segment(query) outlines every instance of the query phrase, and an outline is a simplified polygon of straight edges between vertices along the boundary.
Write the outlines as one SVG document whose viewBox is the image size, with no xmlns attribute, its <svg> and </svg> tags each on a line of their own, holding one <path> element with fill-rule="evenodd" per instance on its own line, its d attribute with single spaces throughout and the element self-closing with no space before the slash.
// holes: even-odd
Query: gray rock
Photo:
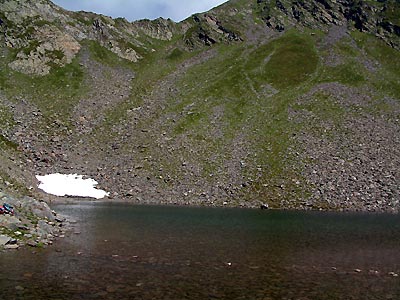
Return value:
<svg viewBox="0 0 400 300">
<path fill-rule="evenodd" d="M 19 245 L 17 244 L 12 244 L 8 245 L 8 244 L 4 246 L 4 249 L 9 249 L 7 250 L 12 249 L 18 249 L 19 247 Z"/>
<path fill-rule="evenodd" d="M 40 218 L 46 218 L 52 221 L 54 220 L 54 216 L 52 211 L 48 205 L 44 202 L 36 202 L 34 207 L 32 208 L 32 212 Z"/>
<path fill-rule="evenodd" d="M 56 218 L 55 216 L 55 221 L 61 223 L 65 221 L 65 218 L 58 216 Z"/>
<path fill-rule="evenodd" d="M 42 236 L 47 236 L 51 231 L 52 233 L 52 228 L 51 226 L 47 224 L 47 222 L 43 220 L 39 220 L 37 225 L 37 229 L 38 233 Z"/>
<path fill-rule="evenodd" d="M 30 240 L 26 242 L 26 246 L 27 245 L 31 247 L 37 247 L 37 242 L 33 241 L 34 240 Z"/>
<path fill-rule="evenodd" d="M 19 230 L 25 230 L 25 231 L 30 229 L 26 226 L 21 224 L 19 224 L 18 227 Z"/>
<path fill-rule="evenodd" d="M 4 235 L 0 235 L 0 246 L 3 246 L 7 244 L 11 239 L 11 237 Z"/>
<path fill-rule="evenodd" d="M 0 218 L 0 226 L 3 226 L 13 231 L 18 230 L 18 226 L 22 223 L 21 222 L 16 216 L 5 215 L 2 215 Z"/>
</svg>

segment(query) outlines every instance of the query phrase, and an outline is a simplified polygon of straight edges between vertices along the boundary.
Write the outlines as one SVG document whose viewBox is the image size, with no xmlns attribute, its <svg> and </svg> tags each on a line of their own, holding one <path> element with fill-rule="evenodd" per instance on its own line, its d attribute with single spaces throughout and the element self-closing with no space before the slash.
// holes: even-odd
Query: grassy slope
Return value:
<svg viewBox="0 0 400 300">
<path fill-rule="evenodd" d="M 392 109 L 380 99 L 389 95 L 397 101 L 400 97 L 400 57 L 399 53 L 374 38 L 362 33 L 353 33 L 357 48 L 349 40 L 343 39 L 332 50 L 344 59 L 339 65 L 329 67 L 321 63 L 321 58 L 327 55 L 326 50 L 317 49 L 317 44 L 323 33 L 312 35 L 307 31 L 301 32 L 293 29 L 276 39 L 265 44 L 240 43 L 215 45 L 217 54 L 205 62 L 191 67 L 173 84 L 178 92 L 172 95 L 166 93 L 165 108 L 157 110 L 153 115 L 139 120 L 138 129 L 145 129 L 160 123 L 159 132 L 170 131 L 174 141 L 184 140 L 193 149 L 198 147 L 202 150 L 195 153 L 180 148 L 172 157 L 155 145 L 155 141 L 148 137 L 141 138 L 140 142 L 150 146 L 138 157 L 152 156 L 178 179 L 184 179 L 187 174 L 180 170 L 181 158 L 196 161 L 205 180 L 215 186 L 217 182 L 228 183 L 232 175 L 237 175 L 245 184 L 239 195 L 246 200 L 267 199 L 273 206 L 290 205 L 308 193 L 308 188 L 303 183 L 302 171 L 295 152 L 302 151 L 293 143 L 292 136 L 304 129 L 304 125 L 291 122 L 288 117 L 289 108 L 302 109 L 313 112 L 321 120 L 332 121 L 340 126 L 343 114 L 349 111 L 332 101 L 331 95 L 322 93 L 315 94 L 313 100 L 305 104 L 297 104 L 295 100 L 318 84 L 332 82 L 360 88 L 371 86 L 377 90 L 369 109 L 376 114 Z M 167 42 L 152 40 L 146 41 L 157 51 L 153 53 L 143 53 L 145 59 L 134 65 L 123 61 L 109 51 L 92 42 L 86 44 L 94 59 L 115 68 L 130 68 L 137 74 L 133 83 L 131 97 L 108 111 L 104 123 L 97 127 L 95 136 L 101 139 L 96 141 L 89 136 L 83 138 L 94 145 L 113 142 L 112 127 L 128 120 L 127 110 L 141 106 L 145 97 L 150 97 L 159 83 L 178 68 L 180 64 L 202 52 L 186 52 L 179 47 L 182 36 L 176 36 L 174 40 Z M 10 100 L 15 100 L 19 96 L 24 96 L 42 111 L 47 124 L 60 117 L 68 123 L 68 117 L 79 99 L 85 96 L 89 87 L 84 86 L 85 71 L 80 67 L 78 57 L 72 64 L 54 71 L 45 77 L 33 78 L 14 72 L 7 67 L 7 61 L 3 61 L 0 76 L 1 89 Z M 364 55 L 379 62 L 380 66 L 376 72 L 368 71 L 358 58 Z M 242 168 L 239 174 L 231 174 L 228 167 L 229 162 L 239 164 L 243 160 L 249 167 Z M 14 125 L 9 111 L 2 109 L 0 115 L 2 128 L 8 124 Z M 4 147 L 16 147 L 11 142 L 2 138 L 0 144 Z M 148 165 L 149 173 L 158 174 L 158 167 Z M 177 118 L 173 123 L 165 121 L 168 114 Z M 242 150 L 236 155 L 232 149 L 236 146 Z M 217 177 L 209 177 L 212 172 Z M 235 145 L 238 140 L 244 143 Z M 220 114 L 215 117 L 216 110 Z"/>
<path fill-rule="evenodd" d="M 301 32 L 292 30 L 267 44 L 251 45 L 244 43 L 216 46 L 217 55 L 203 63 L 189 68 L 182 77 L 178 77 L 174 86 L 178 92 L 166 98 L 165 107 L 146 119 L 139 120 L 138 128 L 145 129 L 159 123 L 159 132 L 170 131 L 175 141 L 184 140 L 191 149 L 201 148 L 197 153 L 180 148 L 173 157 L 163 152 L 150 137 L 140 139 L 141 144 L 147 145 L 145 150 L 137 155 L 143 158 L 152 157 L 159 162 L 154 166 L 144 164 L 149 172 L 156 175 L 161 165 L 178 180 L 184 180 L 188 174 L 180 170 L 181 159 L 193 160 L 200 166 L 202 177 L 213 186 L 217 182 L 228 183 L 232 175 L 229 170 L 229 163 L 240 163 L 241 158 L 248 163 L 248 167 L 242 169 L 238 175 L 246 184 L 237 195 L 246 200 L 266 199 L 274 206 L 295 206 L 300 197 L 306 197 L 310 187 L 305 186 L 300 165 L 297 160 L 296 152 L 301 150 L 293 143 L 292 136 L 305 128 L 288 120 L 288 111 L 291 107 L 312 111 L 321 120 L 332 121 L 340 126 L 344 113 L 352 113 L 331 100 L 331 95 L 318 92 L 310 103 L 299 105 L 295 100 L 319 83 L 337 82 L 350 86 L 362 88 L 373 84 L 379 91 L 376 101 L 368 107 L 377 113 L 386 108 L 379 104 L 379 96 L 390 95 L 398 100 L 398 67 L 388 62 L 400 55 L 385 44 L 363 34 L 356 34 L 357 48 L 345 38 L 334 46 L 334 52 L 344 58 L 339 65 L 332 67 L 321 64 L 321 57 L 328 54 L 323 50 L 317 50 L 317 43 L 324 34 L 311 35 L 309 31 Z M 159 82 L 178 67 L 180 63 L 196 55 L 168 45 L 174 45 L 174 41 L 159 46 L 157 52 L 150 54 L 140 63 L 132 66 L 136 74 L 130 99 L 108 112 L 104 126 L 98 127 L 106 141 L 111 135 L 104 132 L 128 118 L 126 113 L 128 109 L 142 105 L 143 99 L 151 95 Z M 358 58 L 366 53 L 370 58 L 378 61 L 381 67 L 375 73 L 367 70 Z M 241 156 L 235 156 L 231 150 L 238 138 L 245 143 L 237 146 L 243 150 Z M 108 64 L 109 56 L 104 53 L 97 59 Z M 174 123 L 166 122 L 166 115 L 177 116 Z M 213 118 L 214 111 L 222 111 L 217 123 Z M 223 134 L 214 135 L 215 130 Z M 215 174 L 215 178 L 208 175 Z"/>
<path fill-rule="evenodd" d="M 194 137 L 202 136 L 208 144 L 208 151 L 197 158 L 206 164 L 214 153 L 224 153 L 224 148 L 231 144 L 238 135 L 242 136 L 250 146 L 250 154 L 254 160 L 252 164 L 253 169 L 243 171 L 242 177 L 257 178 L 254 188 L 257 192 L 271 194 L 270 182 L 285 176 L 290 177 L 296 174 L 288 174 L 288 170 L 283 162 L 287 157 L 287 149 L 292 128 L 287 120 L 287 108 L 295 95 L 293 88 L 308 80 L 317 68 L 318 58 L 311 38 L 293 31 L 270 43 L 259 47 L 243 45 L 229 46 L 221 46 L 217 57 L 201 65 L 192 68 L 178 85 L 180 91 L 179 102 L 174 99 L 170 99 L 169 111 L 178 112 L 188 105 L 194 103 L 191 109 L 194 113 L 185 115 L 178 121 L 174 130 L 177 135 L 187 134 Z M 207 136 L 213 110 L 220 107 L 224 112 L 221 124 L 217 125 L 222 127 L 223 135 L 219 137 Z M 229 155 L 221 155 L 219 163 L 224 164 L 224 160 L 230 159 Z M 271 91 L 271 87 L 279 91 L 276 95 L 268 96 Z M 263 170 L 261 176 L 255 169 L 256 165 Z M 203 166 L 208 171 L 211 166 Z"/>
</svg>

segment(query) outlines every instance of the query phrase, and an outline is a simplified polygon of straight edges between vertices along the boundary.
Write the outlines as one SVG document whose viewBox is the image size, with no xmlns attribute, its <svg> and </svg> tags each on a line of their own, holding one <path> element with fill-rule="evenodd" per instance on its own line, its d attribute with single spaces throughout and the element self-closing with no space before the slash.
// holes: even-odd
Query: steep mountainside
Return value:
<svg viewBox="0 0 400 300">
<path fill-rule="evenodd" d="M 21 195 L 47 197 L 37 190 L 34 175 L 55 172 L 85 174 L 98 180 L 103 188 L 110 191 L 112 199 L 129 200 L 145 203 L 165 203 L 242 206 L 254 207 L 264 203 L 277 208 L 375 210 L 400 211 L 400 115 L 400 2 L 396 0 L 365 1 L 357 0 L 232 0 L 206 13 L 197 14 L 180 23 L 162 19 L 130 22 L 91 13 L 66 11 L 46 0 L 2 0 L 0 6 L 0 189 Z"/>
</svg>

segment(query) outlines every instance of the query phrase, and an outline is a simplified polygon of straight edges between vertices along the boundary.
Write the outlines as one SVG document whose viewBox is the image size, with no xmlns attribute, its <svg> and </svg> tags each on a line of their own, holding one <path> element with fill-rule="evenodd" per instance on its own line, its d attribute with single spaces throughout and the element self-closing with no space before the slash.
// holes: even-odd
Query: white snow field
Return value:
<svg viewBox="0 0 400 300">
<path fill-rule="evenodd" d="M 69 196 L 86 197 L 100 199 L 104 197 L 110 195 L 106 191 L 94 188 L 99 183 L 93 179 L 89 178 L 83 179 L 84 175 L 70 174 L 61 174 L 57 173 L 41 176 L 37 175 L 36 177 L 40 183 L 38 188 L 49 194 L 60 196 Z"/>
</svg>

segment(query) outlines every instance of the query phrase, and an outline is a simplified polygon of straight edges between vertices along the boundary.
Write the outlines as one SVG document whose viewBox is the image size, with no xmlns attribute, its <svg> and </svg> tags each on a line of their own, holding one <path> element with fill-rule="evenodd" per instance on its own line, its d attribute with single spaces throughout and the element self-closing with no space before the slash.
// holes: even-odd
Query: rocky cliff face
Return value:
<svg viewBox="0 0 400 300">
<path fill-rule="evenodd" d="M 39 75 L 47 75 L 52 66 L 61 67 L 71 62 L 81 48 L 81 40 L 93 40 L 116 54 L 121 58 L 135 62 L 143 57 L 136 50 L 149 51 L 144 43 L 139 41 L 140 37 L 149 37 L 162 40 L 168 40 L 172 38 L 174 27 L 173 22 L 161 19 L 153 21 L 143 21 L 136 23 L 130 23 L 122 19 L 114 20 L 108 17 L 89 13 L 76 13 L 68 12 L 45 0 L 35 1 L 23 0 L 25 1 L 6 1 L 0 4 L 1 31 L 3 32 L 6 46 L 16 52 L 15 60 L 10 64 L 10 68 L 26 74 Z"/>
<path fill-rule="evenodd" d="M 163 19 L 130 22 L 91 13 L 66 11 L 47 1 L 8 1 L 0 2 L 0 58 L 0 188 L 10 193 L 48 198 L 37 190 L 34 175 L 55 172 L 84 174 L 96 179 L 103 188 L 111 192 L 111 198 L 147 203 L 166 203 L 257 207 L 264 203 L 277 208 L 399 211 L 400 130 L 399 41 L 399 1 L 373 1 L 328 0 L 298 1 L 233 0 L 208 12 L 196 14 L 179 24 Z"/>
<path fill-rule="evenodd" d="M 154 51 L 145 40 L 149 38 L 162 41 L 170 41 L 174 35 L 184 33 L 190 30 L 193 34 L 187 33 L 187 43 L 190 48 L 197 41 L 209 45 L 220 39 L 235 40 L 240 40 L 240 37 L 221 26 L 218 20 L 209 16 L 205 18 L 204 25 L 200 25 L 200 19 L 195 17 L 196 26 L 175 24 L 173 21 L 160 18 L 156 20 L 143 20 L 131 23 L 122 18 L 114 20 L 105 16 L 82 12 L 78 13 L 68 12 L 46 0 L 36 1 L 22 0 L 24 1 L 6 1 L 0 4 L 1 31 L 3 32 L 5 45 L 16 53 L 15 60 L 9 64 L 13 70 L 32 75 L 45 75 L 49 73 L 52 66 L 61 67 L 71 62 L 81 48 L 81 42 L 85 40 L 93 40 L 122 58 L 132 62 L 136 62 L 144 57 L 139 53 L 144 53 Z"/>
<path fill-rule="evenodd" d="M 244 41 L 240 33 L 224 25 L 216 14 L 195 15 L 189 20 L 181 24 L 176 24 L 170 20 L 159 19 L 152 21 L 146 20 L 130 23 L 123 19 L 114 20 L 108 17 L 89 13 L 74 13 L 68 12 L 45 0 L 33 2 L 25 0 L 23 1 L 6 1 L 0 5 L 2 28 L 6 45 L 17 52 L 16 58 L 9 66 L 15 70 L 28 74 L 44 75 L 49 73 L 52 65 L 60 67 L 70 63 L 79 51 L 83 40 L 94 40 L 124 59 L 135 62 L 143 57 L 140 53 L 154 50 L 140 40 L 150 37 L 157 40 L 168 41 L 175 35 L 184 34 L 184 42 L 189 49 L 204 45 L 210 46 L 218 42 Z M 333 25 L 343 26 L 348 24 L 361 31 L 373 34 L 395 48 L 399 49 L 400 26 L 396 17 L 400 8 L 398 2 L 392 1 L 383 1 L 374 5 L 361 1 L 346 0 L 340 1 L 281 1 L 259 0 L 251 9 L 258 11 L 267 26 L 275 31 L 282 31 L 286 28 L 304 26 L 308 28 L 323 29 Z"/>
<path fill-rule="evenodd" d="M 334 0 L 300 1 L 280 1 L 258 0 L 257 3 L 263 17 L 268 27 L 282 31 L 288 26 L 296 26 L 300 24 L 309 28 L 323 28 L 330 25 L 345 26 L 349 25 L 362 32 L 370 33 L 383 40 L 390 45 L 399 49 L 400 45 L 399 42 L 400 30 L 399 17 L 400 3 L 397 1 L 376 1 Z"/>
</svg>

